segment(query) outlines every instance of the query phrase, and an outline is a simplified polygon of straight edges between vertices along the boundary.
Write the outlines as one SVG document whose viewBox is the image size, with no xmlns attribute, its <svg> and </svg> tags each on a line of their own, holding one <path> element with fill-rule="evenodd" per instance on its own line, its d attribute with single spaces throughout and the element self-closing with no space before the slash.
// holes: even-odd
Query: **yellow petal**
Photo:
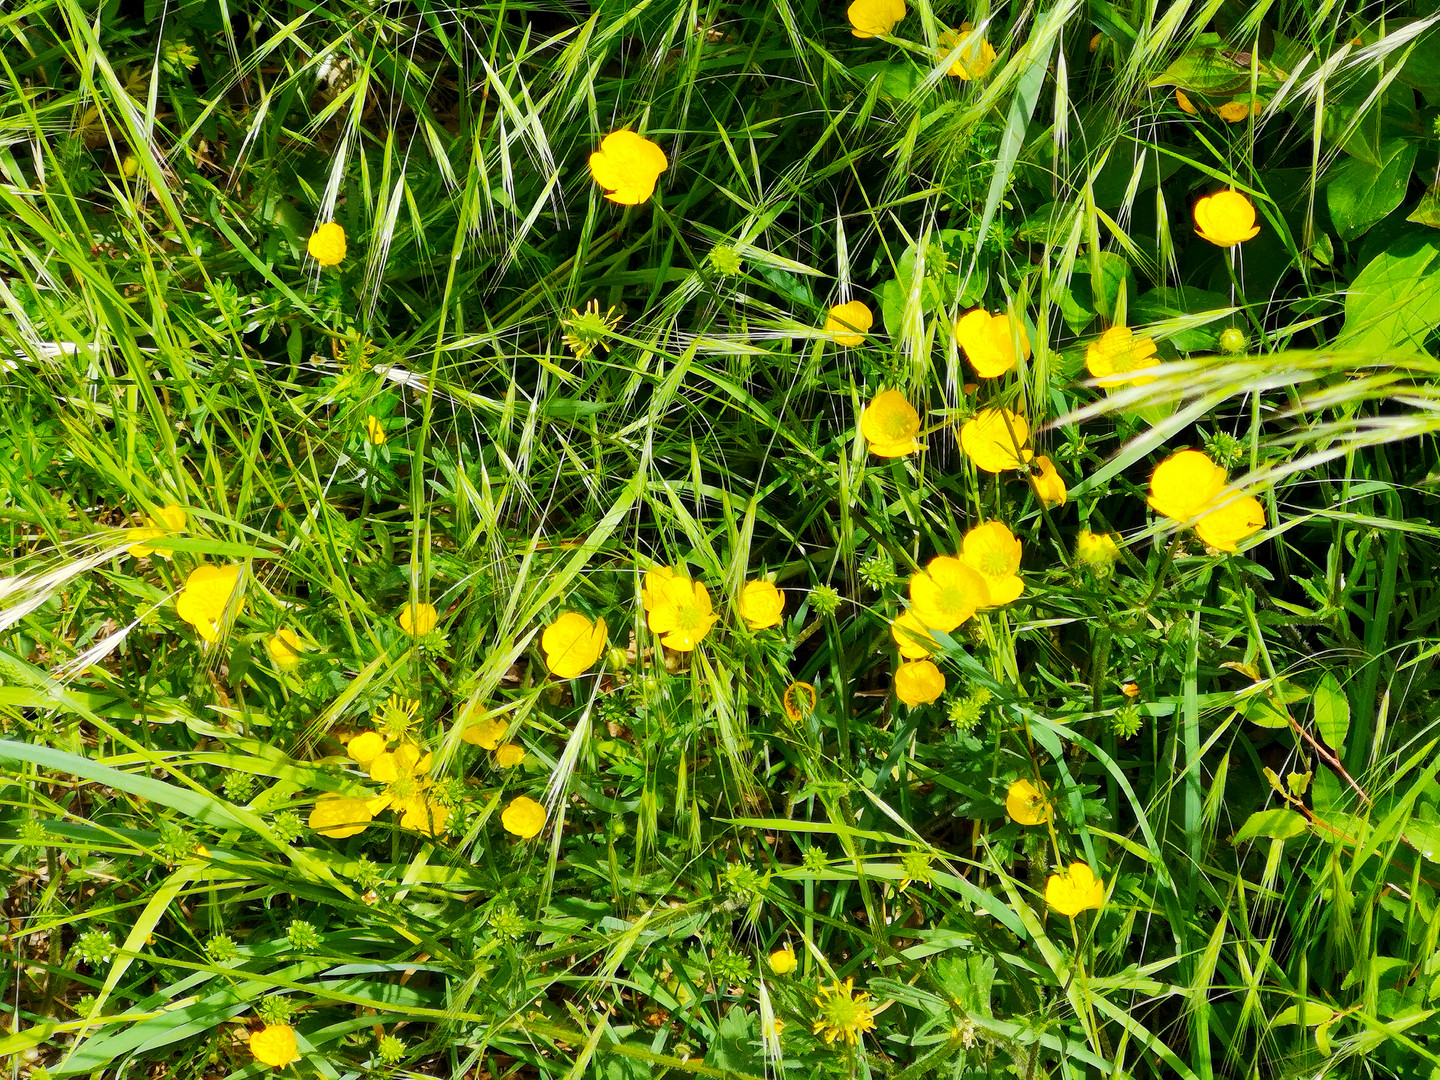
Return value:
<svg viewBox="0 0 1440 1080">
<path fill-rule="evenodd" d="M 334 838 L 343 838 L 360 833 L 372 822 L 373 816 L 366 800 L 334 793 L 326 793 L 319 796 L 309 819 L 309 826 L 322 835 Z"/>
<path fill-rule="evenodd" d="M 288 1023 L 271 1025 L 251 1034 L 249 1040 L 249 1048 L 255 1060 L 272 1068 L 280 1069 L 300 1060 L 294 1030 Z"/>
</svg>

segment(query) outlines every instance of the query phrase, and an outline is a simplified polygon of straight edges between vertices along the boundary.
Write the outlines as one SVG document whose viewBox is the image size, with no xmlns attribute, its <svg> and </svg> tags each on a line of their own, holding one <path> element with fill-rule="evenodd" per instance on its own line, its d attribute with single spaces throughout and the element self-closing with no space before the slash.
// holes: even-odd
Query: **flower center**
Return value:
<svg viewBox="0 0 1440 1080">
<path fill-rule="evenodd" d="M 684 604 L 675 606 L 674 622 L 676 629 L 684 631 L 693 631 L 699 628 L 705 620 L 697 605 L 691 604 Z"/>
<path fill-rule="evenodd" d="M 386 792 L 394 802 L 403 802 L 408 800 L 418 793 L 419 785 L 413 777 L 399 777 L 387 786 Z"/>
<path fill-rule="evenodd" d="M 989 548 L 983 554 L 980 561 L 980 568 L 987 577 L 994 578 L 1002 578 L 1011 575 L 1011 560 L 1005 552 L 998 548 Z"/>
</svg>

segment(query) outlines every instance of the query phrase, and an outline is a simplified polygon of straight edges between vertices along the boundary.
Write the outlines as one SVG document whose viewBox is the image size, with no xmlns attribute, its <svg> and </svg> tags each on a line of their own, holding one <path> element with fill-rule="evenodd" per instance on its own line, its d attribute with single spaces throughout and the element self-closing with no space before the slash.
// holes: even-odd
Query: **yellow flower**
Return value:
<svg viewBox="0 0 1440 1080">
<path fill-rule="evenodd" d="M 1033 459 L 1030 480 L 1038 498 L 1047 506 L 1065 505 L 1068 497 L 1068 490 L 1064 481 L 1056 469 L 1052 460 L 1047 455 L 1039 455 Z"/>
<path fill-rule="evenodd" d="M 362 832 L 378 814 L 389 808 L 400 815 L 399 823 L 402 828 L 435 837 L 444 834 L 448 828 L 449 810 L 429 795 L 431 784 L 427 776 L 434 757 L 412 743 L 403 742 L 392 752 L 385 748 L 390 739 L 375 730 L 354 736 L 347 745 L 347 753 L 367 770 L 372 779 L 387 786 L 380 794 L 367 798 L 326 792 L 319 797 L 309 819 L 309 826 L 322 835 L 333 838 L 344 838 Z"/>
<path fill-rule="evenodd" d="M 896 23 L 904 17 L 907 11 L 904 0 L 855 0 L 847 9 L 847 17 L 852 27 L 852 35 L 858 38 L 869 38 L 890 33 Z"/>
<path fill-rule="evenodd" d="M 337 266 L 345 257 L 347 249 L 345 232 L 342 226 L 332 221 L 320 225 L 311 235 L 307 244 L 308 253 L 323 267 Z"/>
<path fill-rule="evenodd" d="M 916 438 L 921 428 L 920 415 L 901 393 L 895 390 L 886 390 L 877 394 L 866 407 L 861 418 L 861 431 L 868 443 L 870 452 L 882 457 L 899 457 L 918 451 L 921 447 Z"/>
<path fill-rule="evenodd" d="M 891 634 L 897 645 L 901 656 L 907 659 L 924 659 L 941 648 L 923 622 L 918 618 L 913 610 L 906 610 L 891 623 Z"/>
<path fill-rule="evenodd" d="M 993 520 L 970 529 L 962 539 L 962 560 L 984 577 L 989 597 L 989 606 L 998 606 L 1012 602 L 1023 593 L 1023 584 L 1018 574 L 1022 551 L 1020 542 L 1003 523 Z"/>
<path fill-rule="evenodd" d="M 933 702 L 944 692 L 946 684 L 945 677 L 931 660 L 918 660 L 904 663 L 895 668 L 894 685 L 897 697 L 907 705 L 913 707 Z"/>
<path fill-rule="evenodd" d="M 255 1060 L 274 1069 L 283 1068 L 300 1060 L 294 1029 L 289 1024 L 274 1024 L 252 1033 L 249 1039 L 249 1048 Z"/>
<path fill-rule="evenodd" d="M 327 792 L 319 796 L 308 820 L 309 827 L 321 835 L 337 839 L 342 839 L 360 833 L 372 822 L 374 815 L 368 799 Z"/>
<path fill-rule="evenodd" d="M 1179 523 L 1187 523 L 1203 510 L 1226 487 L 1226 472 L 1201 451 L 1186 450 L 1170 455 L 1152 473 L 1148 503 L 1156 512 Z"/>
<path fill-rule="evenodd" d="M 834 306 L 829 309 L 823 331 L 831 336 L 835 343 L 846 346 L 857 346 L 862 344 L 874 321 L 874 316 L 869 307 L 859 300 L 853 300 L 846 303 Z"/>
<path fill-rule="evenodd" d="M 778 976 L 785 976 L 794 972 L 798 965 L 796 956 L 791 946 L 787 945 L 772 952 L 769 956 L 769 964 L 773 972 Z"/>
<path fill-rule="evenodd" d="M 425 637 L 435 630 L 438 623 L 438 612 L 431 604 L 420 602 L 413 602 L 407 604 L 402 610 L 398 618 L 399 625 L 405 633 L 415 637 Z"/>
<path fill-rule="evenodd" d="M 365 425 L 366 438 L 373 445 L 384 445 L 387 440 L 387 434 L 379 419 L 371 415 L 367 415 Z"/>
<path fill-rule="evenodd" d="M 778 626 L 781 621 L 784 605 L 784 594 L 769 580 L 753 580 L 744 585 L 738 606 L 739 613 L 753 631 Z"/>
<path fill-rule="evenodd" d="M 1008 815 L 1018 824 L 1025 826 L 1039 825 L 1049 821 L 1051 817 L 1051 805 L 1045 794 L 1028 779 L 1020 779 L 1009 785 L 1005 804 Z"/>
<path fill-rule="evenodd" d="M 628 129 L 619 129 L 604 137 L 599 150 L 589 155 L 589 166 L 592 177 L 605 192 L 605 198 L 621 205 L 640 205 L 652 197 L 658 176 L 668 168 L 668 160 L 660 146 Z"/>
<path fill-rule="evenodd" d="M 167 534 L 184 530 L 187 523 L 187 515 L 184 508 L 174 505 L 167 505 L 159 510 L 156 516 L 158 520 L 146 516 L 146 527 L 131 530 L 129 535 L 136 541 L 126 549 L 128 555 L 139 558 L 153 554 L 163 558 L 169 558 L 173 553 L 173 549 L 156 545 L 151 545 L 145 542 Z"/>
<path fill-rule="evenodd" d="M 1019 468 L 1035 455 L 1026 445 L 1029 438 L 1029 424 L 1018 414 L 1005 409 L 987 408 L 981 410 L 962 426 L 960 440 L 963 451 L 981 470 L 994 473 Z"/>
<path fill-rule="evenodd" d="M 524 839 L 529 839 L 539 834 L 545 824 L 546 813 L 542 805 L 529 797 L 521 795 L 512 800 L 502 813 L 502 825 L 505 830 Z"/>
<path fill-rule="evenodd" d="M 662 635 L 661 645 L 678 651 L 692 651 L 707 634 L 717 618 L 713 613 L 710 597 L 704 585 L 694 581 L 670 568 L 658 568 L 648 573 L 641 598 L 648 616 L 647 623 L 649 629 Z"/>
<path fill-rule="evenodd" d="M 490 717 L 466 725 L 462 732 L 462 741 L 493 751 L 500 745 L 508 730 L 508 724 L 504 719 Z"/>
<path fill-rule="evenodd" d="M 1079 561 L 1098 572 L 1108 572 L 1120 556 L 1120 549 L 1114 537 L 1107 533 L 1098 534 L 1083 529 L 1077 537 L 1076 548 L 1076 556 Z"/>
<path fill-rule="evenodd" d="M 497 767 L 504 769 L 512 768 L 521 764 L 525 757 L 525 750 L 521 746 L 511 743 L 506 743 L 494 748 L 494 760 Z"/>
<path fill-rule="evenodd" d="M 984 378 L 998 377 L 1016 366 L 1018 356 L 1028 360 L 1031 355 L 1031 348 L 1023 322 L 1011 319 L 1005 312 L 991 315 L 983 309 L 978 308 L 967 313 L 956 322 L 954 328 L 955 337 L 977 374 Z"/>
<path fill-rule="evenodd" d="M 1190 115 L 1198 115 L 1199 111 L 1182 89 L 1177 88 L 1175 94 L 1177 104 L 1182 111 Z"/>
<path fill-rule="evenodd" d="M 1239 123 L 1244 121 L 1252 115 L 1257 115 L 1262 111 L 1263 103 L 1257 99 L 1235 99 L 1220 105 L 1216 109 L 1217 114 L 1228 123 Z"/>
<path fill-rule="evenodd" d="M 817 692 L 813 684 L 806 682 L 791 682 L 782 695 L 782 706 L 787 718 L 793 723 L 799 723 L 806 719 L 814 709 L 817 701 Z"/>
<path fill-rule="evenodd" d="M 1144 385 L 1155 381 L 1155 376 L 1136 373 L 1159 365 L 1155 343 L 1149 336 L 1136 338 L 1129 327 L 1117 325 L 1109 328 L 1098 339 L 1087 346 L 1085 363 L 1088 371 L 1102 386 L 1113 387 L 1127 384 Z"/>
<path fill-rule="evenodd" d="M 1227 552 L 1237 552 L 1239 541 L 1257 531 L 1265 525 L 1263 505 L 1254 496 L 1240 496 L 1200 517 L 1195 523 L 1194 527 L 1197 534 L 1204 543 L 1211 547 Z"/>
<path fill-rule="evenodd" d="M 974 615 L 977 608 L 991 605 L 991 600 L 987 584 L 983 576 L 959 558 L 951 556 L 936 556 L 927 565 L 925 570 L 912 575 L 909 586 L 912 613 L 923 626 L 949 633 Z"/>
<path fill-rule="evenodd" d="M 274 664 L 281 671 L 292 671 L 299 667 L 300 663 L 299 653 L 305 649 L 296 632 L 283 626 L 272 636 L 267 639 L 265 645 L 267 653 Z"/>
<path fill-rule="evenodd" d="M 541 641 L 549 670 L 559 678 L 568 679 L 582 675 L 594 665 L 604 650 L 608 634 L 607 626 L 603 618 L 591 621 L 579 613 L 566 611 L 544 630 Z"/>
<path fill-rule="evenodd" d="M 1208 546 L 1234 553 L 1240 540 L 1261 528 L 1265 522 L 1263 507 L 1252 495 L 1232 497 L 1227 501 L 1220 495 L 1227 485 L 1227 473 L 1201 451 L 1185 450 L 1173 454 L 1158 466 L 1152 475 L 1148 503 L 1158 513 L 1181 525 L 1193 524 L 1197 534 Z"/>
<path fill-rule="evenodd" d="M 1050 875 L 1046 883 L 1045 897 L 1047 904 L 1059 913 L 1072 918 L 1084 910 L 1101 908 L 1105 898 L 1105 885 L 1102 879 L 1097 879 L 1088 864 L 1081 862 L 1071 864 L 1064 872 Z"/>
<path fill-rule="evenodd" d="M 193 625 L 202 638 L 210 642 L 218 641 L 220 624 L 238 587 L 241 569 L 237 564 L 220 567 L 204 565 L 192 570 L 176 600 L 176 611 L 181 619 Z M 238 613 L 241 603 L 237 601 L 233 613 Z"/>
<path fill-rule="evenodd" d="M 815 1002 L 818 1012 L 812 1026 L 813 1034 L 823 1036 L 828 1045 L 838 1040 L 854 1045 L 860 1035 L 875 1028 L 874 1014 L 870 1006 L 870 995 L 865 992 L 853 993 L 853 978 L 848 978 L 842 983 L 837 981 L 830 985 L 822 986 Z"/>
<path fill-rule="evenodd" d="M 997 57 L 995 48 L 987 41 L 982 39 L 961 51 L 948 70 L 949 75 L 965 81 L 977 78 L 985 78 Z M 941 32 L 938 39 L 938 58 L 943 60 L 973 28 L 971 23 L 964 22 L 958 31 L 949 28 Z"/>
<path fill-rule="evenodd" d="M 1223 190 L 1201 198 L 1196 202 L 1193 213 L 1197 234 L 1211 243 L 1224 248 L 1232 247 L 1257 235 L 1259 231 L 1254 206 L 1246 196 L 1233 190 Z"/>
</svg>

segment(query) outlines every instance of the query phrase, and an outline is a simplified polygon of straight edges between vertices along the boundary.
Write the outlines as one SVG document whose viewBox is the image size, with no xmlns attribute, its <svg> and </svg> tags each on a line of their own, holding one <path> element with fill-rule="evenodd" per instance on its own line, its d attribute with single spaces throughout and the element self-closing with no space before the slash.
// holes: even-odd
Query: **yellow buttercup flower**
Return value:
<svg viewBox="0 0 1440 1080">
<path fill-rule="evenodd" d="M 904 0 L 855 0 L 847 9 L 847 17 L 852 27 L 852 35 L 858 38 L 869 38 L 890 33 L 896 23 L 903 19 L 907 11 Z"/>
<path fill-rule="evenodd" d="M 1030 480 L 1038 498 L 1047 506 L 1060 506 L 1066 503 L 1068 496 L 1068 489 L 1050 457 L 1042 454 L 1033 459 Z"/>
<path fill-rule="evenodd" d="M 953 556 L 935 556 L 923 570 L 911 576 L 909 587 L 911 612 L 923 626 L 948 633 L 972 617 L 977 609 L 992 604 L 985 577 L 967 563 Z"/>
<path fill-rule="evenodd" d="M 354 736 L 347 744 L 347 754 L 365 769 L 373 780 L 386 786 L 380 794 L 369 797 L 325 793 L 318 797 L 309 819 L 309 826 L 320 834 L 332 838 L 343 838 L 361 833 L 386 808 L 397 812 L 401 828 L 435 837 L 442 835 L 448 830 L 449 810 L 430 795 L 431 784 L 428 775 L 434 757 L 409 741 L 402 741 L 393 752 L 387 749 L 390 738 L 378 731 L 367 731 Z"/>
<path fill-rule="evenodd" d="M 834 1043 L 837 1039 L 852 1045 L 856 1043 L 859 1035 L 874 1029 L 875 1024 L 870 995 L 866 992 L 853 993 L 853 977 L 821 987 L 815 1001 L 818 1014 L 812 1025 L 813 1034 L 823 1036 L 827 1044 Z"/>
<path fill-rule="evenodd" d="M 1098 573 L 1108 572 L 1120 556 L 1120 548 L 1115 538 L 1109 533 L 1099 534 L 1083 529 L 1077 537 L 1076 546 L 1076 559 Z"/>
<path fill-rule="evenodd" d="M 1254 206 L 1246 196 L 1233 190 L 1224 190 L 1202 197 L 1196 202 L 1193 213 L 1197 234 L 1211 243 L 1224 248 L 1232 247 L 1257 235 L 1259 231 Z"/>
<path fill-rule="evenodd" d="M 165 534 L 183 531 L 187 523 L 187 514 L 184 508 L 176 505 L 168 505 L 161 508 L 154 518 L 146 516 L 146 527 L 131 530 L 129 534 L 136 542 L 127 547 L 127 554 L 140 559 L 153 554 L 161 558 L 169 558 L 173 553 L 173 549 L 146 543 Z"/>
<path fill-rule="evenodd" d="M 923 659 L 940 650 L 940 646 L 913 610 L 906 610 L 891 623 L 891 634 L 897 645 L 901 656 L 907 659 Z"/>
<path fill-rule="evenodd" d="M 466 724 L 462 731 L 462 741 L 493 751 L 498 747 L 508 731 L 508 723 L 503 719 L 495 717 L 487 717 L 476 722 Z"/>
<path fill-rule="evenodd" d="M 935 701 L 945 690 L 946 680 L 936 665 L 930 659 L 905 662 L 896 668 L 894 674 L 894 686 L 897 697 L 908 706 L 914 707 Z"/>
<path fill-rule="evenodd" d="M 347 250 L 346 236 L 342 226 L 333 221 L 322 224 L 312 233 L 307 243 L 307 251 L 323 267 L 337 266 L 345 257 Z"/>
<path fill-rule="evenodd" d="M 628 129 L 619 129 L 605 136 L 598 150 L 589 156 L 589 166 L 592 177 L 605 192 L 605 198 L 621 205 L 640 205 L 652 196 L 659 175 L 668 168 L 668 159 L 659 145 Z"/>
<path fill-rule="evenodd" d="M 716 620 L 708 592 L 704 585 L 694 581 L 670 568 L 658 568 L 648 572 L 642 592 L 642 602 L 647 612 L 647 626 L 653 631 L 662 635 L 661 645 L 678 651 L 692 651 L 709 632 Z"/>
<path fill-rule="evenodd" d="M 853 300 L 846 303 L 834 306 L 829 309 L 823 331 L 831 336 L 835 343 L 846 346 L 858 346 L 864 342 L 866 334 L 874 323 L 874 316 L 869 307 L 859 300 Z"/>
<path fill-rule="evenodd" d="M 1035 456 L 1026 444 L 1029 438 L 1029 425 L 1021 415 L 1004 409 L 984 408 L 962 426 L 960 439 L 962 450 L 981 470 L 994 473 L 1019 468 Z"/>
<path fill-rule="evenodd" d="M 603 617 L 593 622 L 577 612 L 564 612 L 543 631 L 541 642 L 546 658 L 546 664 L 551 673 L 562 679 L 576 678 L 590 669 L 603 653 L 609 633 Z"/>
<path fill-rule="evenodd" d="M 778 976 L 785 976 L 791 974 L 797 969 L 798 963 L 796 955 L 790 946 L 788 945 L 769 953 L 769 965 L 772 971 Z"/>
<path fill-rule="evenodd" d="M 1046 882 L 1045 898 L 1048 905 L 1058 913 L 1072 918 L 1087 909 L 1101 909 L 1105 898 L 1105 885 L 1102 879 L 1097 879 L 1088 864 L 1076 861 L 1061 873 L 1050 875 Z"/>
<path fill-rule="evenodd" d="M 1049 821 L 1051 817 L 1051 805 L 1046 795 L 1028 779 L 1020 779 L 1009 785 L 1005 803 L 1008 815 L 1018 824 L 1025 826 L 1039 825 Z"/>
<path fill-rule="evenodd" d="M 965 81 L 986 77 L 997 56 L 996 51 L 989 41 L 983 39 L 971 44 L 961 51 L 948 70 L 948 75 Z M 943 60 L 973 28 L 971 23 L 964 22 L 959 30 L 947 29 L 941 32 L 938 39 L 938 58 Z"/>
<path fill-rule="evenodd" d="M 300 664 L 300 652 L 304 651 L 304 646 L 297 634 L 289 628 L 283 627 L 265 641 L 266 650 L 272 662 L 279 670 L 288 672 L 297 669 Z"/>
<path fill-rule="evenodd" d="M 1154 340 L 1148 336 L 1136 338 L 1130 327 L 1117 325 L 1109 328 L 1098 339 L 1087 346 L 1085 363 L 1088 371 L 1104 387 L 1114 387 L 1129 384 L 1138 386 L 1154 382 L 1155 376 L 1138 373 L 1160 364 Z"/>
<path fill-rule="evenodd" d="M 998 606 L 1012 602 L 1023 593 L 1023 584 L 1018 575 L 1022 552 L 1020 542 L 1002 522 L 991 521 L 970 529 L 962 539 L 962 560 L 984 577 L 990 606 Z"/>
<path fill-rule="evenodd" d="M 365 423 L 366 438 L 373 445 L 384 445 L 387 441 L 387 433 L 380 420 L 372 415 L 367 415 Z"/>
<path fill-rule="evenodd" d="M 1198 518 L 1194 525 L 1196 533 L 1204 543 L 1213 548 L 1232 553 L 1238 550 L 1238 542 L 1265 526 L 1265 516 L 1262 504 L 1252 496 L 1239 496 Z"/>
<path fill-rule="evenodd" d="M 787 719 L 794 723 L 801 723 L 812 713 L 818 700 L 816 689 L 812 683 L 796 681 L 788 685 L 782 696 L 782 705 Z"/>
<path fill-rule="evenodd" d="M 433 632 L 438 624 L 438 612 L 431 604 L 420 602 L 413 602 L 407 604 L 402 610 L 398 618 L 399 625 L 404 632 L 415 637 L 424 637 Z"/>
<path fill-rule="evenodd" d="M 237 564 L 220 567 L 206 565 L 198 567 L 191 572 L 183 588 L 176 598 L 176 613 L 180 618 L 194 626 L 201 637 L 210 643 L 218 640 L 220 622 L 225 616 L 238 586 L 241 570 Z M 237 613 L 241 604 L 237 601 L 232 614 Z"/>
<path fill-rule="evenodd" d="M 861 417 L 861 432 L 867 440 L 869 451 L 881 457 L 898 457 L 917 452 L 921 447 L 916 438 L 921 428 L 921 420 L 917 411 L 902 394 L 895 390 L 885 390 L 877 394 L 866 407 Z"/>
<path fill-rule="evenodd" d="M 546 815 L 544 807 L 533 799 L 522 795 L 512 800 L 502 813 L 501 822 L 505 830 L 524 839 L 529 839 L 539 834 L 545 825 Z"/>
<path fill-rule="evenodd" d="M 1264 526 L 1264 509 L 1256 498 L 1247 495 L 1223 499 L 1221 494 L 1228 484 L 1226 471 L 1201 451 L 1185 450 L 1173 454 L 1158 466 L 1152 475 L 1148 503 L 1158 513 L 1181 525 L 1192 524 L 1203 542 L 1222 551 L 1235 552 L 1240 540 Z"/>
<path fill-rule="evenodd" d="M 1011 319 L 1007 313 L 990 314 L 983 309 L 975 309 L 965 314 L 954 324 L 955 337 L 977 374 L 984 378 L 998 377 L 1015 367 L 1018 357 L 1028 360 L 1031 355 L 1031 348 L 1023 322 Z"/>
<path fill-rule="evenodd" d="M 1226 485 L 1226 471 L 1214 463 L 1203 451 L 1185 450 L 1171 455 L 1157 467 L 1152 475 L 1148 503 L 1158 513 L 1179 523 L 1186 523 L 1208 506 Z"/>
<path fill-rule="evenodd" d="M 753 631 L 778 626 L 782 618 L 784 606 L 784 594 L 769 580 L 754 580 L 746 583 L 742 591 L 738 606 L 739 613 Z"/>
<path fill-rule="evenodd" d="M 249 1048 L 255 1060 L 274 1069 L 283 1068 L 300 1060 L 293 1026 L 286 1024 L 273 1024 L 251 1034 L 249 1038 Z"/>
<path fill-rule="evenodd" d="M 499 768 L 506 769 L 516 767 L 524 761 L 525 751 L 523 747 L 512 743 L 506 743 L 496 747 L 493 753 L 495 763 Z"/>
<path fill-rule="evenodd" d="M 1235 99 L 1220 105 L 1216 109 L 1217 114 L 1228 123 L 1239 123 L 1244 121 L 1252 115 L 1257 115 L 1263 110 L 1263 104 L 1259 99 L 1253 98 Z"/>
</svg>

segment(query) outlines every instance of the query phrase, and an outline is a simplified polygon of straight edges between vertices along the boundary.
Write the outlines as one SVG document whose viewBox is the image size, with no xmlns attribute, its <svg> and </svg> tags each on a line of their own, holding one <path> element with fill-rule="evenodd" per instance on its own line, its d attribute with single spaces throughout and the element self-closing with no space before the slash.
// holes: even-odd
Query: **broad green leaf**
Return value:
<svg viewBox="0 0 1440 1080">
<path fill-rule="evenodd" d="M 1306 833 L 1309 825 L 1305 817 L 1297 811 L 1286 808 L 1276 808 L 1254 812 L 1236 834 L 1233 842 L 1237 844 L 1260 837 L 1284 840 Z"/>
<path fill-rule="evenodd" d="M 1345 161 L 1335 172 L 1326 187 L 1327 202 L 1332 219 L 1342 241 L 1354 240 L 1400 205 L 1403 200 L 1415 163 L 1418 147 L 1413 141 L 1393 137 L 1380 145 L 1378 165 L 1356 158 Z"/>
<path fill-rule="evenodd" d="M 1308 1001 L 1303 1004 L 1304 1015 L 1303 1020 L 1304 1026 L 1308 1027 L 1326 1024 L 1338 1014 L 1328 1007 L 1317 1002 Z M 1272 1027 L 1289 1026 L 1300 1024 L 1302 1006 L 1298 1004 L 1283 1009 L 1272 1021 Z"/>
<path fill-rule="evenodd" d="M 1356 276 L 1346 294 L 1345 320 L 1338 343 L 1369 351 L 1380 352 L 1402 346 L 1417 353 L 1440 320 L 1440 243 L 1429 230 L 1418 227 L 1401 234 L 1387 250 L 1380 253 Z"/>
<path fill-rule="evenodd" d="M 1434 822 L 1413 819 L 1404 827 L 1404 837 L 1425 860 L 1434 863 L 1440 863 L 1440 825 Z"/>
<path fill-rule="evenodd" d="M 1405 218 L 1409 222 L 1416 223 L 1440 229 L 1440 187 L 1433 186 L 1428 189 L 1415 209 Z"/>
<path fill-rule="evenodd" d="M 1232 94 L 1249 86 L 1250 74 L 1248 65 L 1243 66 L 1228 54 L 1217 48 L 1189 49 L 1178 58 L 1158 77 L 1150 81 L 1150 87 L 1174 86 L 1209 94 Z"/>
<path fill-rule="evenodd" d="M 1350 722 L 1350 708 L 1348 699 L 1334 675 L 1327 671 L 1316 686 L 1313 695 L 1313 703 L 1315 724 L 1325 742 L 1334 750 L 1342 749 Z"/>
</svg>

